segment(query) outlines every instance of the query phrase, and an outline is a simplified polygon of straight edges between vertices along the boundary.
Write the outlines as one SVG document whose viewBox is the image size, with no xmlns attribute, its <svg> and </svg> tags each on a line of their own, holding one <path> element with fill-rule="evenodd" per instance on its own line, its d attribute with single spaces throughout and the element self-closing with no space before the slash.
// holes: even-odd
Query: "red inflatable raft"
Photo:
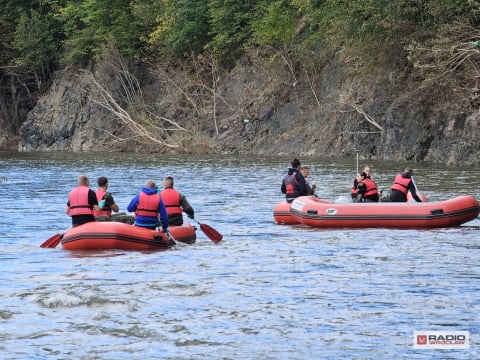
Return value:
<svg viewBox="0 0 480 360">
<path fill-rule="evenodd" d="M 119 222 L 90 222 L 67 230 L 64 234 L 61 242 L 64 249 L 71 250 L 87 250 L 110 249 L 135 250 L 153 250 L 166 249 L 175 245 L 175 241 L 166 239 L 164 232 L 151 230 L 140 227 Z M 189 223 L 185 223 L 181 226 L 173 226 L 169 227 L 170 233 L 176 241 L 192 244 L 196 241 L 196 228 Z"/>
<path fill-rule="evenodd" d="M 300 223 L 313 227 L 328 228 L 433 228 L 457 226 L 472 220 L 478 216 L 480 211 L 480 204 L 473 196 L 461 196 L 443 201 L 416 203 L 418 202 L 398 203 L 389 202 L 369 203 L 327 203 L 323 200 L 310 196 L 304 196 L 296 198 L 292 203 L 290 211 L 292 218 Z"/>
<path fill-rule="evenodd" d="M 291 203 L 283 202 L 276 205 L 273 212 L 274 218 L 277 224 L 284 225 L 290 225 L 301 224 L 299 223 L 301 222 L 294 218 L 293 217 L 290 211 L 291 207 Z M 321 202 L 328 204 L 332 203 L 331 201 L 327 200 L 319 199 L 317 198 L 318 201 Z"/>
</svg>

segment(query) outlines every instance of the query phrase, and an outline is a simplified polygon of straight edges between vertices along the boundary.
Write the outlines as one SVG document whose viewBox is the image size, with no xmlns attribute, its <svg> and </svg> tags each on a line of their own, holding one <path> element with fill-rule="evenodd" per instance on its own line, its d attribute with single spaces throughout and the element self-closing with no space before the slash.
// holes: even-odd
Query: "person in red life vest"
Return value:
<svg viewBox="0 0 480 360">
<path fill-rule="evenodd" d="M 88 222 L 95 221 L 94 215 L 94 211 L 99 211 L 98 201 L 94 191 L 89 188 L 89 181 L 88 177 L 84 175 L 80 175 L 78 178 L 78 186 L 69 192 L 69 197 L 65 211 L 67 215 L 71 216 L 72 220 L 72 227 L 78 226 Z"/>
<path fill-rule="evenodd" d="M 111 221 L 112 211 L 117 213 L 119 210 L 119 206 L 115 202 L 111 193 L 107 192 L 108 188 L 108 178 L 102 176 L 97 179 L 98 188 L 95 192 L 99 205 L 100 211 L 94 211 L 94 215 L 97 221 Z"/>
<path fill-rule="evenodd" d="M 160 194 L 162 200 L 165 205 L 167 212 L 168 216 L 168 220 L 169 226 L 179 226 L 183 224 L 183 219 L 182 212 L 186 213 L 190 219 L 194 219 L 194 210 L 191 206 L 187 200 L 185 196 L 175 189 L 174 188 L 174 180 L 172 176 L 167 176 L 163 181 L 163 189 Z"/>
<path fill-rule="evenodd" d="M 357 175 L 354 179 L 352 184 L 351 195 L 352 201 L 356 201 L 358 193 L 358 178 L 359 174 L 357 174 Z M 371 173 L 372 175 L 371 168 L 369 165 L 365 166 L 363 171 L 366 175 L 367 180 L 368 179 L 371 179 Z"/>
<path fill-rule="evenodd" d="M 301 165 L 300 161 L 296 158 L 291 162 L 292 167 L 288 169 L 287 175 L 284 178 L 281 185 L 281 192 L 286 195 L 286 200 L 289 204 L 296 198 L 300 196 L 308 195 L 306 185 L 305 179 L 300 171 Z"/>
<path fill-rule="evenodd" d="M 413 174 L 413 170 L 410 168 L 406 168 L 403 173 L 397 174 L 391 187 L 390 197 L 390 201 L 395 202 L 407 202 L 407 195 L 409 191 L 414 199 L 418 202 L 423 202 L 419 197 L 416 192 L 416 188 L 412 178 Z"/>
<path fill-rule="evenodd" d="M 379 202 L 379 194 L 376 183 L 372 179 L 368 178 L 367 172 L 360 172 L 357 176 L 357 195 L 353 202 Z"/>
<path fill-rule="evenodd" d="M 154 230 L 157 228 L 160 215 L 160 220 L 163 230 L 169 239 L 168 222 L 168 217 L 166 208 L 159 194 L 158 194 L 156 185 L 152 180 L 148 180 L 140 193 L 133 198 L 127 207 L 128 212 L 135 212 L 135 220 L 134 225 L 136 226 L 148 228 Z"/>
</svg>

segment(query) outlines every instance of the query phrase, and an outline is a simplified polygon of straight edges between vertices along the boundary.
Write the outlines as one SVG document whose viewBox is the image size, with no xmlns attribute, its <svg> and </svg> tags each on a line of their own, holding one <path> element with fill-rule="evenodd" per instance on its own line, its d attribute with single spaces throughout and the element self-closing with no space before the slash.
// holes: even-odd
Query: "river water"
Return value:
<svg viewBox="0 0 480 360">
<path fill-rule="evenodd" d="M 291 159 L 252 157 L 167 157 L 159 155 L 117 154 L 0 153 L 0 204 L 4 214 L 0 218 L 0 359 L 372 359 L 471 359 L 480 357 L 480 218 L 456 228 L 429 230 L 342 229 L 326 230 L 276 225 L 273 219 L 273 207 L 283 200 L 279 185 Z M 167 175 L 174 176 L 177 189 L 183 192 L 194 208 L 198 220 L 212 226 L 225 237 L 217 246 L 198 229 L 196 243 L 158 252 L 110 251 L 76 252 L 38 247 L 47 238 L 68 228 L 71 220 L 63 213 L 68 193 L 81 173 L 89 175 L 93 188 L 98 176 L 107 176 L 116 201 L 124 212 L 130 200 L 150 177 L 158 182 Z M 479 169 L 449 168 L 438 165 L 421 164 L 414 167 L 417 186 L 432 201 L 463 195 L 480 196 Z M 300 159 L 311 167 L 310 178 L 318 180 L 320 197 L 335 200 L 348 198 L 349 187 L 356 172 L 356 159 L 312 159 Z M 470 348 L 461 350 L 413 348 L 413 331 L 470 331 Z M 372 162 L 373 174 L 381 188 L 388 188 L 395 174 L 407 164 Z"/>
</svg>

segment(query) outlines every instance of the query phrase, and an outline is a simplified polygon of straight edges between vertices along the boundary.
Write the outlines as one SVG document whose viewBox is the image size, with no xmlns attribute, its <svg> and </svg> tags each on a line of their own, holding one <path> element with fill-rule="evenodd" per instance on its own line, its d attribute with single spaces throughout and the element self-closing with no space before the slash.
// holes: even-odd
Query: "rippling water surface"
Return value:
<svg viewBox="0 0 480 360">
<path fill-rule="evenodd" d="M 0 220 L 0 359 L 238 359 L 466 359 L 479 358 L 480 326 L 480 218 L 456 228 L 429 230 L 387 230 L 381 229 L 327 230 L 275 225 L 272 208 L 284 198 L 278 189 L 291 158 L 164 157 L 159 155 L 108 154 L 26 154 L 0 153 L 0 203 L 3 213 Z M 148 178 L 159 182 L 167 175 L 175 176 L 176 188 L 185 194 L 195 210 L 197 219 L 210 225 L 224 235 L 224 240 L 216 246 L 198 229 L 197 243 L 159 252 L 100 251 L 94 252 L 72 252 L 38 247 L 47 238 L 68 228 L 71 220 L 63 213 L 68 193 L 82 172 L 89 176 L 93 187 L 98 176 L 107 176 L 114 196 L 122 211 Z M 422 165 L 415 168 L 417 187 L 433 201 L 465 194 L 480 198 L 479 170 Z M 356 170 L 355 160 L 301 159 L 311 166 L 310 178 L 318 180 L 320 197 L 336 200 L 347 196 Z M 413 332 L 418 330 L 469 331 L 471 345 L 469 350 L 417 350 L 413 348 Z M 394 176 L 405 164 L 373 163 L 374 176 L 381 188 L 388 188 Z"/>
</svg>

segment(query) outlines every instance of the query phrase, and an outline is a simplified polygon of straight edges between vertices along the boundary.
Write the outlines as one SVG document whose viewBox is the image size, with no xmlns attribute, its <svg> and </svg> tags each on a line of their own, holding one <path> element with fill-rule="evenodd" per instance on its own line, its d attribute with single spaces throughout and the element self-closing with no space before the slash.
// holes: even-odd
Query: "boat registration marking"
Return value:
<svg viewBox="0 0 480 360">
<path fill-rule="evenodd" d="M 293 208 L 293 209 L 298 211 L 301 212 L 303 208 L 305 205 L 306 204 L 298 200 L 294 200 L 292 203 L 291 208 Z"/>
<path fill-rule="evenodd" d="M 337 213 L 337 209 L 335 208 L 329 208 L 327 209 L 326 210 L 326 215 L 336 215 Z"/>
</svg>

